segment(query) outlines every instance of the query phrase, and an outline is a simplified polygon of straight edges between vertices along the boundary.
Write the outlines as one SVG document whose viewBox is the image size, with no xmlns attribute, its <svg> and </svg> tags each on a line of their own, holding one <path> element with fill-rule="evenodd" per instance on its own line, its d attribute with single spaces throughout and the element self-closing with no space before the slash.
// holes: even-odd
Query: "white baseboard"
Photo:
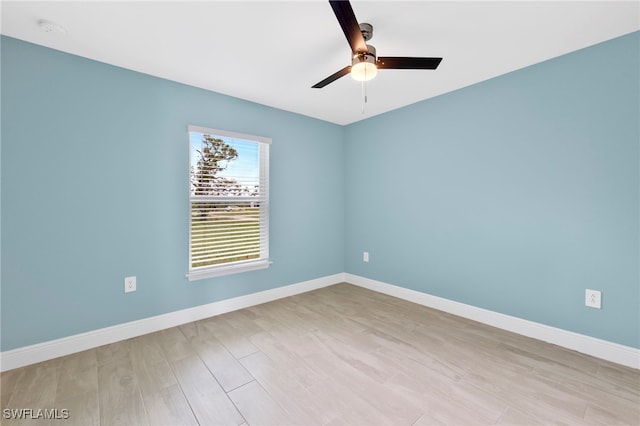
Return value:
<svg viewBox="0 0 640 426">
<path fill-rule="evenodd" d="M 224 300 L 143 319 L 87 332 L 37 344 L 6 351 L 0 353 L 0 371 L 5 371 L 63 356 L 126 339 L 150 333 L 187 323 L 287 297 L 325 287 L 345 281 L 345 273 L 337 274 L 281 287 Z"/>
<path fill-rule="evenodd" d="M 522 335 L 550 343 L 606 360 L 640 370 L 640 349 L 630 347 L 553 327 L 476 307 L 390 284 L 347 273 L 345 277 L 346 282 L 381 293 L 436 309 Z"/>
<path fill-rule="evenodd" d="M 412 302 L 550 343 L 640 370 L 640 349 L 633 348 L 561 329 L 506 315 L 363 277 L 346 273 L 337 274 L 208 304 L 96 330 L 50 341 L 23 347 L 0 353 L 0 371 L 5 371 L 63 356 L 126 339 L 260 304 L 340 283 L 345 282 Z"/>
</svg>

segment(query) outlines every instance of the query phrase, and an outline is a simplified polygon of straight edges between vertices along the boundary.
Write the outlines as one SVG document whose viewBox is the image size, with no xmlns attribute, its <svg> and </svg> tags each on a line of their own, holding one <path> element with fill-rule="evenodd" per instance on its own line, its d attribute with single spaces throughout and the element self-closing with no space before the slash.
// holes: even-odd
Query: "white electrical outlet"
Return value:
<svg viewBox="0 0 640 426">
<path fill-rule="evenodd" d="M 125 277 L 124 282 L 125 287 L 124 288 L 125 293 L 131 292 L 135 292 L 137 289 L 136 281 L 136 277 L 134 276 L 132 277 Z"/>
<path fill-rule="evenodd" d="M 594 308 L 599 309 L 601 309 L 601 292 L 596 290 L 585 289 L 585 306 Z"/>
<path fill-rule="evenodd" d="M 363 262 L 369 262 L 369 253 L 367 252 L 363 252 Z"/>
</svg>

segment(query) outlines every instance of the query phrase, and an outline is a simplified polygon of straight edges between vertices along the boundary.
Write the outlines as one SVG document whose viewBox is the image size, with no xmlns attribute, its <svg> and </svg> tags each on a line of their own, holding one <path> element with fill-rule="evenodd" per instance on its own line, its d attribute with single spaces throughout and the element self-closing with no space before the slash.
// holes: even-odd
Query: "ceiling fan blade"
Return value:
<svg viewBox="0 0 640 426">
<path fill-rule="evenodd" d="M 340 78 L 350 73 L 351 69 L 351 66 L 346 66 L 346 67 L 340 70 L 328 77 L 312 86 L 312 88 L 322 88 L 327 85 Z"/>
<path fill-rule="evenodd" d="M 335 1 L 329 0 L 330 4 L 339 23 L 344 33 L 353 53 L 360 52 L 367 52 L 367 47 L 365 41 L 354 13 L 349 1 Z"/>
<path fill-rule="evenodd" d="M 378 69 L 436 69 L 442 60 L 442 58 L 420 57 L 378 57 L 376 64 Z"/>
</svg>

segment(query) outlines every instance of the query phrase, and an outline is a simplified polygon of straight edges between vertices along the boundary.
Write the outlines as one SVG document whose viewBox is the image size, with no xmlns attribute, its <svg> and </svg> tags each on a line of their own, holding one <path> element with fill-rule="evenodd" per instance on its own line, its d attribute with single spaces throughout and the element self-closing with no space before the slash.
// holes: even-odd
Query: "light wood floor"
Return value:
<svg viewBox="0 0 640 426">
<path fill-rule="evenodd" d="M 125 425 L 197 424 L 250 425 L 384 425 L 581 424 L 640 424 L 640 372 L 350 285 L 341 284 L 3 373 L 1 377 L 2 408 L 67 409 L 69 420 L 36 420 L 30 424 Z M 2 426 L 22 422 L 2 418 Z"/>
</svg>

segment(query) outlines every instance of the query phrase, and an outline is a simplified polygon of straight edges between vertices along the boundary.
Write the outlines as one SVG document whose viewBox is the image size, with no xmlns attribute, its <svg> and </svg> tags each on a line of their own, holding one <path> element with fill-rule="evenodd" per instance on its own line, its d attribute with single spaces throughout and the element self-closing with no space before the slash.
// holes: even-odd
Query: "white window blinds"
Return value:
<svg viewBox="0 0 640 426">
<path fill-rule="evenodd" d="M 270 139 L 261 137 L 193 126 L 189 126 L 190 176 L 190 217 L 189 280 L 193 280 L 268 267 L 269 246 L 269 185 L 268 172 Z"/>
</svg>

